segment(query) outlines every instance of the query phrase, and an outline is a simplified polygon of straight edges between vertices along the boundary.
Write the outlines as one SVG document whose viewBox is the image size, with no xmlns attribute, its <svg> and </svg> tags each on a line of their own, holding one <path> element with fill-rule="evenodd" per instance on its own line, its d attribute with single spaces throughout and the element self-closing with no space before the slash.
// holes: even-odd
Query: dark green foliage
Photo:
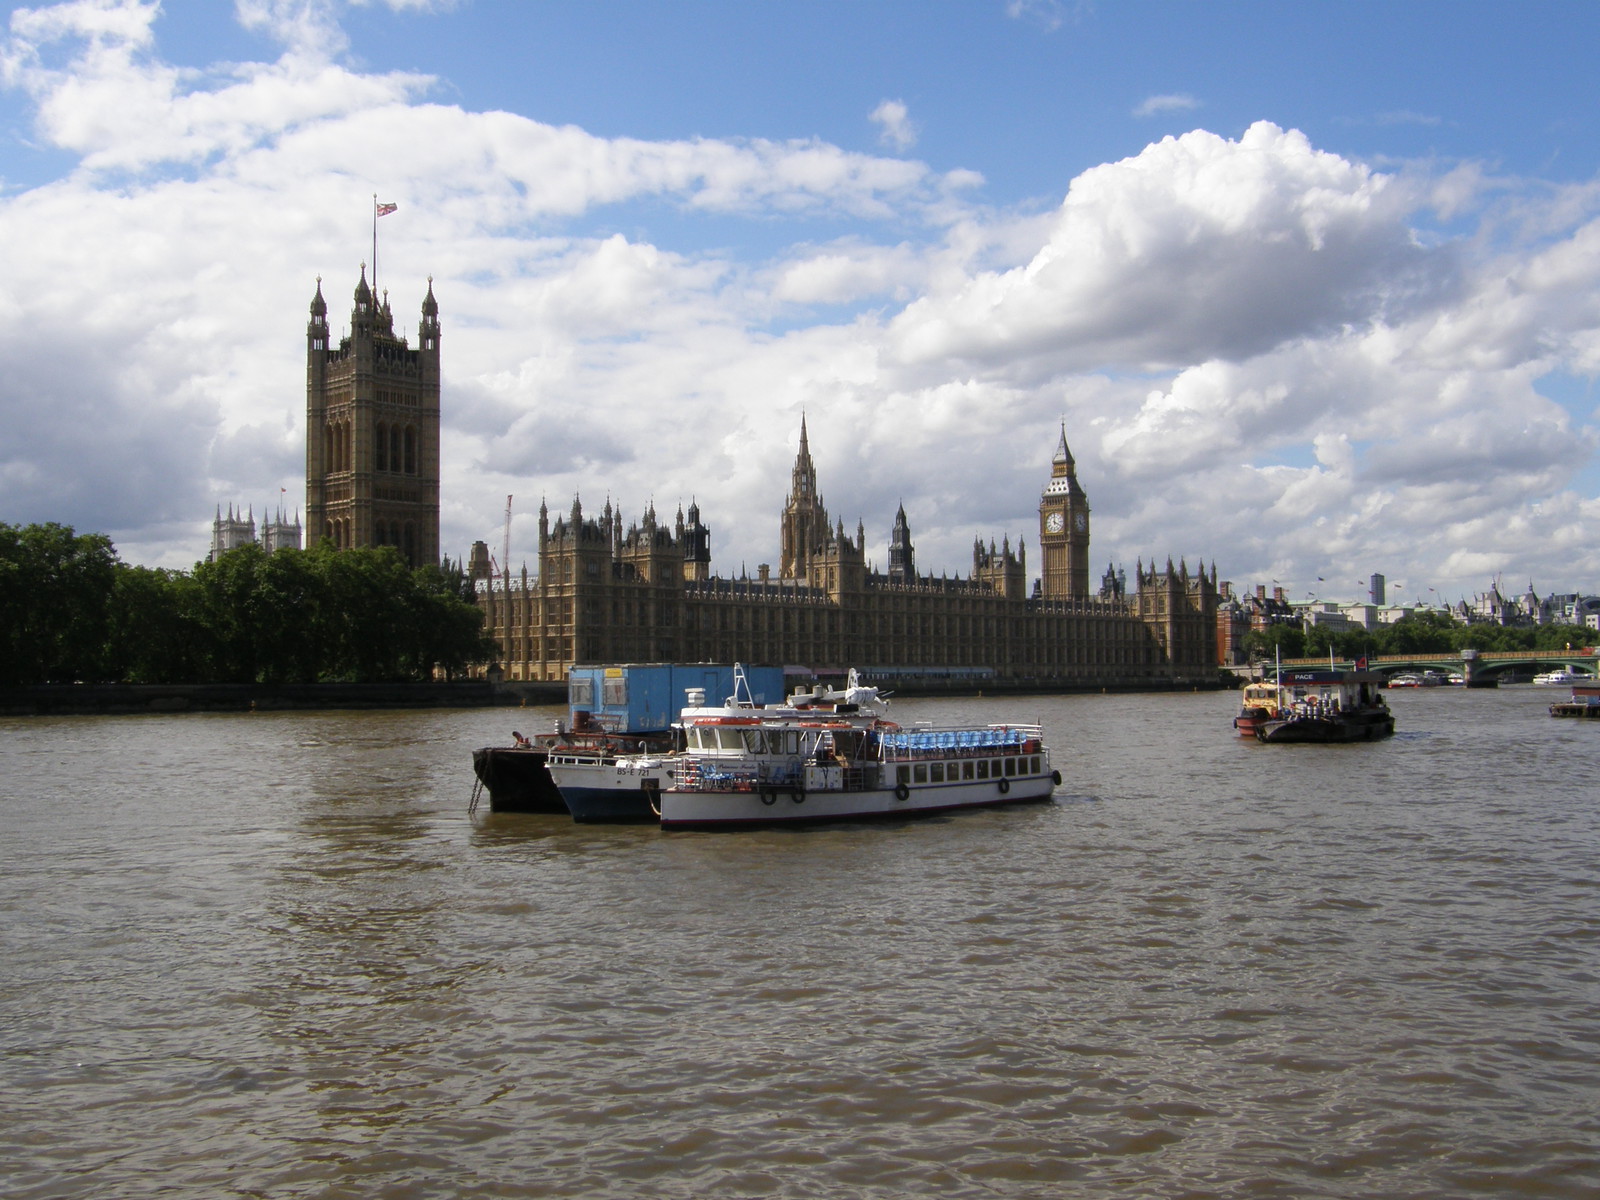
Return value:
<svg viewBox="0 0 1600 1200">
<path fill-rule="evenodd" d="M 48 682 L 101 681 L 107 677 L 104 653 L 107 640 L 109 602 L 119 564 L 110 540 L 102 534 L 77 535 L 71 528 L 52 523 L 17 527 L 0 523 L 0 684 Z"/>
<path fill-rule="evenodd" d="M 305 551 L 284 550 L 269 556 L 257 545 L 243 546 L 186 573 L 120 564 L 109 539 L 52 525 L 17 528 L 0 524 L 0 684 L 83 680 L 155 683 L 198 682 L 374 682 L 427 680 L 440 670 L 448 677 L 492 656 L 468 582 L 453 564 L 411 571 L 390 548 L 335 551 L 326 543 Z"/>
</svg>

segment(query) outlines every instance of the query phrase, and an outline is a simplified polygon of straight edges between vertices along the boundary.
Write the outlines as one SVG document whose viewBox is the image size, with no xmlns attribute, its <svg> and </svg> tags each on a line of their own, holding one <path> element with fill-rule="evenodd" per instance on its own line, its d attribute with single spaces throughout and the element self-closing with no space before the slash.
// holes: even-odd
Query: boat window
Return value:
<svg viewBox="0 0 1600 1200">
<path fill-rule="evenodd" d="M 962 763 L 962 774 L 964 779 L 970 780 L 974 778 L 975 772 L 975 766 L 973 762 L 969 760 Z"/>
<path fill-rule="evenodd" d="M 909 766 L 903 764 L 896 767 L 896 780 L 897 784 L 909 784 L 910 780 L 910 770 Z"/>
<path fill-rule="evenodd" d="M 928 765 L 923 763 L 919 763 L 914 765 L 913 774 L 914 783 L 922 784 L 928 782 Z"/>
<path fill-rule="evenodd" d="M 765 754 L 767 749 L 765 731 L 757 728 L 742 730 L 745 750 L 752 754 Z"/>
<path fill-rule="evenodd" d="M 990 765 L 988 760 L 981 760 L 976 763 L 977 779 L 985 779 L 989 778 L 989 767 Z"/>
<path fill-rule="evenodd" d="M 718 729 L 719 739 L 719 745 L 722 750 L 737 752 L 743 751 L 743 740 L 740 735 L 741 731 L 737 728 L 721 727 Z"/>
<path fill-rule="evenodd" d="M 627 681 L 626 677 L 617 677 L 604 679 L 602 689 L 603 703 L 607 705 L 622 705 L 627 703 L 628 696 Z"/>
<path fill-rule="evenodd" d="M 1030 773 L 1035 774 L 1041 773 L 1041 761 L 1040 756 L 1034 755 L 1030 761 Z"/>
<path fill-rule="evenodd" d="M 1004 761 L 1004 774 L 1007 776 L 1012 776 L 1016 774 L 1016 760 L 1013 758 L 1006 758 Z"/>
<path fill-rule="evenodd" d="M 795 755 L 800 752 L 800 733 L 796 730 L 784 731 L 784 754 Z"/>
<path fill-rule="evenodd" d="M 930 764 L 930 776 L 931 782 L 940 783 L 944 782 L 944 764 L 941 762 Z"/>
<path fill-rule="evenodd" d="M 591 707 L 594 702 L 594 679 L 574 677 L 569 680 L 569 707 Z"/>
</svg>

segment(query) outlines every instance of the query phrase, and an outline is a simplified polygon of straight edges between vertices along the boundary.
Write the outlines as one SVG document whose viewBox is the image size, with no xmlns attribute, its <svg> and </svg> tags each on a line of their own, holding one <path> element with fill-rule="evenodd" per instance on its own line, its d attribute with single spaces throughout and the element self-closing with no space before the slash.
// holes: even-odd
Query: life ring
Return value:
<svg viewBox="0 0 1600 1200">
<path fill-rule="evenodd" d="M 777 793 L 771 790 L 763 789 L 760 793 L 760 798 L 762 803 L 767 806 L 773 805 L 776 801 L 777 797 Z"/>
<path fill-rule="evenodd" d="M 1060 772 L 1058 769 L 1053 771 L 1051 777 L 1054 785 L 1059 786 L 1063 780 Z"/>
<path fill-rule="evenodd" d="M 1001 777 L 998 782 L 998 789 L 1001 794 L 1005 794 L 1009 792 L 1010 788 L 1010 784 L 1007 778 Z"/>
<path fill-rule="evenodd" d="M 910 790 L 906 783 L 901 782 L 896 785 L 894 792 L 897 801 L 905 801 L 909 798 Z"/>
<path fill-rule="evenodd" d="M 797 805 L 804 803 L 806 798 L 806 791 L 803 784 L 798 784 L 795 791 L 790 793 L 790 798 L 793 803 Z"/>
</svg>

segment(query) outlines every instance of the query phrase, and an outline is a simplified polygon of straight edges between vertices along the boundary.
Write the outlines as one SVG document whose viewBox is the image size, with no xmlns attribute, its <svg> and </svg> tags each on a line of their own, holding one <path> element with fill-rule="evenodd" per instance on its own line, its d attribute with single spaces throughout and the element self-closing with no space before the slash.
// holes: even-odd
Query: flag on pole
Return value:
<svg viewBox="0 0 1600 1200">
<path fill-rule="evenodd" d="M 398 207 L 397 203 L 387 202 L 382 202 L 377 204 L 376 209 L 376 216 L 380 216 L 388 215 L 396 211 Z"/>
<path fill-rule="evenodd" d="M 1363 655 L 1355 661 L 1355 669 L 1359 671 L 1364 671 L 1368 669 L 1368 661 L 1367 657 Z"/>
</svg>

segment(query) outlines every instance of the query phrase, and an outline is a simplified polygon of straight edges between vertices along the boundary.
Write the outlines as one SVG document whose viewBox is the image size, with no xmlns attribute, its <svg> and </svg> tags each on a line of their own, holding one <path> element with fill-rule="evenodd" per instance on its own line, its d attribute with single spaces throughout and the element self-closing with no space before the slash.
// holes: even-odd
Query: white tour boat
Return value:
<svg viewBox="0 0 1600 1200">
<path fill-rule="evenodd" d="M 1037 725 L 936 726 L 925 722 L 904 728 L 886 718 L 887 702 L 875 688 L 862 686 L 853 668 L 847 688 L 795 694 L 779 706 L 685 707 L 679 719 L 685 746 L 673 759 L 673 778 L 659 793 L 659 815 L 662 828 L 710 828 L 807 823 L 921 815 L 966 808 L 1048 800 L 1060 781 Z"/>
</svg>

